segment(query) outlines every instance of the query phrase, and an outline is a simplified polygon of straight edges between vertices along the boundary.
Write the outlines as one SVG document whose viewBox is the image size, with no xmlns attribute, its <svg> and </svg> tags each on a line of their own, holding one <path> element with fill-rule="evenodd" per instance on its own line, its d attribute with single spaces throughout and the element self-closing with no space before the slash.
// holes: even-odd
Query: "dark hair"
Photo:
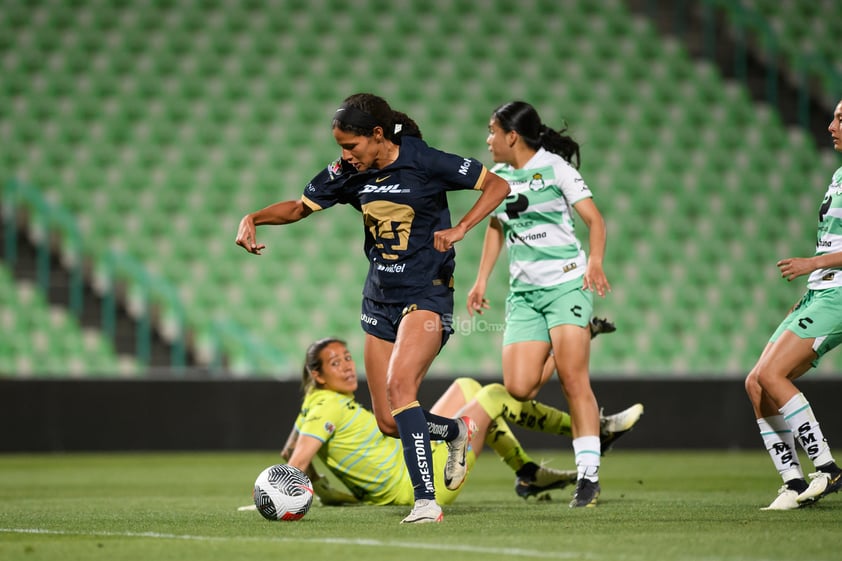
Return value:
<svg viewBox="0 0 842 561">
<path fill-rule="evenodd" d="M 339 343 L 346 346 L 348 345 L 344 340 L 334 337 L 327 337 L 315 341 L 309 345 L 305 355 L 305 360 L 302 373 L 301 387 L 302 393 L 307 394 L 314 385 L 314 382 L 310 372 L 314 371 L 321 370 L 322 366 L 321 352 L 329 345 L 333 343 Z"/>
<path fill-rule="evenodd" d="M 422 138 L 422 134 L 416 122 L 404 113 L 393 110 L 385 99 L 370 93 L 357 93 L 346 98 L 334 115 L 332 126 L 346 132 L 364 136 L 372 136 L 374 127 L 379 126 L 383 129 L 385 138 L 399 145 L 401 137 L 410 136 Z"/>
<path fill-rule="evenodd" d="M 560 156 L 576 168 L 580 166 L 581 162 L 579 144 L 568 135 L 563 134 L 567 129 L 566 125 L 557 131 L 542 123 L 540 116 L 534 107 L 528 103 L 521 101 L 510 101 L 496 108 L 493 113 L 501 128 L 507 132 L 516 131 L 531 149 L 543 148 Z"/>
</svg>

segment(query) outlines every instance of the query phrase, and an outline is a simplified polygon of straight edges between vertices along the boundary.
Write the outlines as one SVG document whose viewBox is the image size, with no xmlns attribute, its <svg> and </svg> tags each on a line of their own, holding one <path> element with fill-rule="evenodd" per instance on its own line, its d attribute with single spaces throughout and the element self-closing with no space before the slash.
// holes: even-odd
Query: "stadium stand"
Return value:
<svg viewBox="0 0 842 561">
<path fill-rule="evenodd" d="M 112 347 L 99 330 L 78 328 L 65 308 L 48 305 L 42 294 L 31 282 L 16 282 L 5 268 L 0 268 L 0 322 L 4 335 L 0 340 L 0 375 L 13 375 L 21 377 L 48 376 L 94 377 L 99 376 L 116 376 L 132 377 L 138 375 L 137 362 L 119 358 Z"/>
<path fill-rule="evenodd" d="M 836 46 L 837 40 L 842 30 L 842 24 L 835 18 L 829 16 L 840 6 L 832 0 L 818 0 L 807 2 L 781 2 L 773 0 L 741 0 L 728 6 L 727 12 L 731 20 L 737 23 L 743 13 L 750 12 L 764 19 L 774 31 L 774 36 L 786 62 L 785 66 L 797 80 L 816 80 L 821 86 L 825 103 L 836 104 L 838 93 L 842 87 L 842 65 L 839 61 Z"/>
<path fill-rule="evenodd" d="M 555 2 L 550 0 L 486 1 L 339 0 L 209 1 L 0 0 L 0 179 L 28 182 L 74 215 L 89 256 L 101 266 L 110 253 L 124 254 L 173 287 L 195 342 L 208 363 L 223 348 L 236 375 L 296 376 L 301 352 L 312 339 L 329 334 L 343 336 L 360 355 L 359 294 L 365 273 L 359 217 L 349 207 L 318 214 L 299 225 L 258 230 L 268 250 L 257 259 L 232 243 L 241 215 L 281 199 L 297 198 L 309 178 L 338 154 L 329 133 L 329 118 L 343 97 L 358 90 L 379 93 L 418 121 L 428 142 L 490 163 L 483 140 L 490 111 L 503 101 L 521 97 L 536 104 L 548 124 L 565 124 L 582 145 L 583 171 L 609 224 L 609 246 L 606 267 L 614 292 L 596 305 L 596 314 L 616 320 L 618 333 L 597 340 L 592 357 L 594 376 L 725 376 L 745 373 L 802 287 L 779 280 L 774 263 L 782 256 L 811 253 L 814 231 L 809 219 L 837 162 L 800 131 L 784 128 L 773 109 L 752 102 L 740 86 L 723 80 L 713 65 L 691 59 L 677 41 L 659 36 L 644 17 L 632 15 L 621 0 Z M 506 287 L 504 261 L 499 262 L 489 296 L 494 308 L 481 318 L 469 318 L 463 307 L 481 252 L 482 226 L 458 246 L 456 334 L 434 365 L 432 375 L 497 374 Z M 72 373 L 126 370 L 113 361 L 95 357 Z M 456 193 L 451 199 L 454 217 L 462 215 L 476 198 L 472 194 Z M 14 369 L 27 355 L 6 345 L 4 364 Z M 838 370 L 839 359 L 827 358 L 821 371 Z M 80 330 L 65 320 L 60 328 L 79 337 Z M 4 308 L 4 320 L 21 308 Z"/>
</svg>

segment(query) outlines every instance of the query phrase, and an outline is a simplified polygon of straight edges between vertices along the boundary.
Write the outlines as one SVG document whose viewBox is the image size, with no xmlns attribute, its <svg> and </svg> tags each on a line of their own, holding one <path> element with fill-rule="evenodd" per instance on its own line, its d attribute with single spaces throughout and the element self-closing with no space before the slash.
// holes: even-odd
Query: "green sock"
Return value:
<svg viewBox="0 0 842 561">
<path fill-rule="evenodd" d="M 501 459 L 505 463 L 514 471 L 518 471 L 527 463 L 533 462 L 529 455 L 524 451 L 519 442 L 507 424 L 502 419 L 498 419 L 491 422 L 485 440 L 485 444 L 492 449 Z"/>
<path fill-rule="evenodd" d="M 493 419 L 503 419 L 518 426 L 532 430 L 553 434 L 572 436 L 571 418 L 569 414 L 554 407 L 533 400 L 521 402 L 511 396 L 502 384 L 490 384 L 485 386 L 474 396 L 487 414 Z"/>
</svg>

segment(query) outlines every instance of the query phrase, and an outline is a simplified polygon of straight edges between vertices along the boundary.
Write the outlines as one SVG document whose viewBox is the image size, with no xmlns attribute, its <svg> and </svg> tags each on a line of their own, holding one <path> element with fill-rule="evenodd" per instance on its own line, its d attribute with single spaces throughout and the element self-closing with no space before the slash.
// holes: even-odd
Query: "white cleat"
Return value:
<svg viewBox="0 0 842 561">
<path fill-rule="evenodd" d="M 462 485 L 467 475 L 467 464 L 466 460 L 467 452 L 473 434 L 477 429 L 475 422 L 470 417 L 464 416 L 456 420 L 459 427 L 459 436 L 452 441 L 447 442 L 448 450 L 448 456 L 444 471 L 444 478 L 445 486 L 450 490 L 456 490 Z"/>
<path fill-rule="evenodd" d="M 624 410 L 614 414 L 603 417 L 600 412 L 600 434 L 601 450 L 603 454 L 607 451 L 618 438 L 632 429 L 643 415 L 644 409 L 642 403 L 637 403 Z"/>
<path fill-rule="evenodd" d="M 803 505 L 799 504 L 797 500 L 799 495 L 798 492 L 784 485 L 779 489 L 777 498 L 767 507 L 761 508 L 762 511 L 785 510 L 792 510 L 801 508 Z"/>
<path fill-rule="evenodd" d="M 842 488 L 842 472 L 839 472 L 834 475 L 822 471 L 809 474 L 811 481 L 807 489 L 797 496 L 797 501 L 801 504 L 809 504 L 817 501 L 826 495 L 837 492 Z"/>
<path fill-rule="evenodd" d="M 437 523 L 442 521 L 443 517 L 443 513 L 441 508 L 434 500 L 424 499 L 418 499 L 410 513 L 401 522 L 402 524 L 409 523 Z"/>
</svg>

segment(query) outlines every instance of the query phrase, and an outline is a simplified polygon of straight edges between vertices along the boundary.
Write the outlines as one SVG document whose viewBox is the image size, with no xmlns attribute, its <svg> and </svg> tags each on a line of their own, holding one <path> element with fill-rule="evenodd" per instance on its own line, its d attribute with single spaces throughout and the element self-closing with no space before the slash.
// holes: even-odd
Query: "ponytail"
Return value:
<svg viewBox="0 0 842 561">
<path fill-rule="evenodd" d="M 578 169 L 581 165 L 580 148 L 579 144 L 570 136 L 564 134 L 567 129 L 566 125 L 557 131 L 550 128 L 542 124 L 542 128 L 539 134 L 539 146 L 548 151 L 557 154 L 563 158 L 574 167 Z"/>
<path fill-rule="evenodd" d="M 569 136 L 564 134 L 567 129 L 566 125 L 557 131 L 552 129 L 543 123 L 534 107 L 524 101 L 514 101 L 503 104 L 494 110 L 493 116 L 505 132 L 513 131 L 517 132 L 527 145 L 534 150 L 541 148 L 560 156 L 576 168 L 580 165 L 580 159 L 579 144 Z"/>
<path fill-rule="evenodd" d="M 414 120 L 404 113 L 399 111 L 393 111 L 392 116 L 392 126 L 388 130 L 384 129 L 384 136 L 399 146 L 401 138 L 410 136 L 422 139 L 422 134 L 417 124 Z"/>
</svg>

